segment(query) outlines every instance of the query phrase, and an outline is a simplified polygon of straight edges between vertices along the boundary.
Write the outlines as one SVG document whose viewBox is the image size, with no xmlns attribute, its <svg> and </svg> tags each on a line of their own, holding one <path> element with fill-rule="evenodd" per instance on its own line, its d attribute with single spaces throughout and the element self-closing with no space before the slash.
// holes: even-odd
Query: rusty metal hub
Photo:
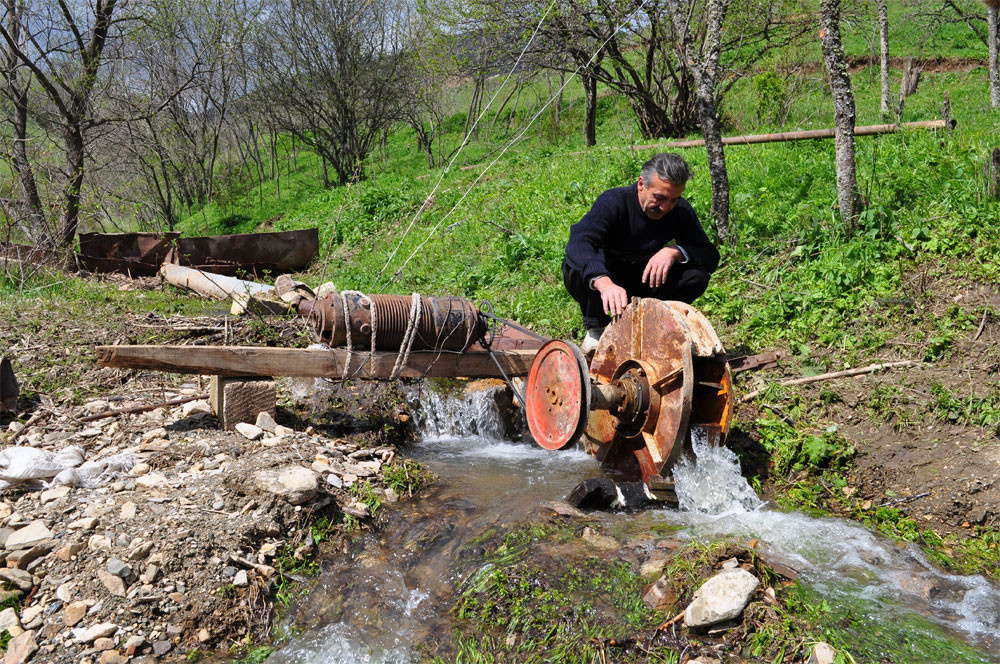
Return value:
<svg viewBox="0 0 1000 664">
<path fill-rule="evenodd" d="M 577 440 L 586 425 L 591 400 L 590 383 L 585 357 L 575 344 L 559 340 L 552 340 L 543 345 L 532 364 L 525 385 L 525 412 L 528 425 L 534 439 L 545 449 L 554 450 L 562 449 Z"/>
</svg>

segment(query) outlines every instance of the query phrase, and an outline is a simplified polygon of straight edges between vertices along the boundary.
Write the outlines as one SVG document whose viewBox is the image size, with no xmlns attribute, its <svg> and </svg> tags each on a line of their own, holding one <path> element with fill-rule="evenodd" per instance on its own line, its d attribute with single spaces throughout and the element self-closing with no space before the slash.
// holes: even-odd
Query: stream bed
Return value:
<svg viewBox="0 0 1000 664">
<path fill-rule="evenodd" d="M 551 453 L 529 442 L 504 440 L 499 415 L 487 391 L 450 399 L 430 390 L 413 393 L 423 438 L 406 452 L 439 476 L 439 481 L 416 499 L 396 503 L 379 531 L 363 535 L 350 553 L 325 565 L 318 587 L 285 617 L 301 631 L 270 657 L 269 664 L 409 663 L 447 655 L 455 619 L 451 612 L 457 590 L 479 571 L 467 562 L 477 542 L 494 533 L 522 526 L 549 501 L 561 501 L 580 480 L 603 476 L 598 464 L 580 449 Z M 807 593 L 828 607 L 831 620 L 850 615 L 857 641 L 857 661 L 879 661 L 884 644 L 904 645 L 909 658 L 889 661 L 988 662 L 1000 660 L 1000 589 L 985 577 L 951 575 L 931 565 L 913 545 L 902 546 L 846 520 L 780 512 L 762 504 L 741 475 L 734 453 L 701 443 L 695 436 L 695 456 L 683 460 L 674 470 L 680 509 L 655 508 L 631 513 L 597 513 L 593 520 L 620 540 L 634 540 L 665 530 L 680 541 L 725 537 L 758 540 L 768 558 L 796 570 Z M 945 641 L 956 645 L 945 649 L 954 659 L 940 657 Z"/>
</svg>

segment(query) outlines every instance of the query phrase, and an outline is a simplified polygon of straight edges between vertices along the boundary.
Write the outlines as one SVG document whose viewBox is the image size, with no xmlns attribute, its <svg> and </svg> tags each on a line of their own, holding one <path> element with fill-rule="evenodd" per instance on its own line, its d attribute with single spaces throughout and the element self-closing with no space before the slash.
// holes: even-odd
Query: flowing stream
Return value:
<svg viewBox="0 0 1000 664">
<path fill-rule="evenodd" d="M 562 500 L 580 480 L 603 475 L 594 460 L 579 450 L 549 452 L 531 443 L 503 439 L 501 421 L 489 391 L 458 397 L 422 390 L 412 396 L 417 401 L 422 440 L 407 453 L 439 475 L 441 481 L 415 499 L 394 505 L 388 521 L 377 533 L 368 534 L 352 554 L 324 571 L 319 587 L 287 617 L 306 629 L 271 656 L 269 664 L 409 663 L 434 654 L 434 643 L 445 643 L 450 633 L 449 606 L 464 576 L 459 563 L 465 548 L 491 529 L 524 522 L 541 503 Z M 932 566 L 914 546 L 899 546 L 850 521 L 779 512 L 762 503 L 741 475 L 736 457 L 729 449 L 709 446 L 694 436 L 694 455 L 677 464 L 674 477 L 681 509 L 649 509 L 631 514 L 613 513 L 598 515 L 602 523 L 639 535 L 663 523 L 680 528 L 678 538 L 709 538 L 727 535 L 760 541 L 769 559 L 796 569 L 802 583 L 818 599 L 872 624 L 871 639 L 879 639 L 930 640 L 948 634 L 980 652 L 961 661 L 997 661 L 1000 657 L 1000 588 L 983 577 L 947 574 Z"/>
</svg>

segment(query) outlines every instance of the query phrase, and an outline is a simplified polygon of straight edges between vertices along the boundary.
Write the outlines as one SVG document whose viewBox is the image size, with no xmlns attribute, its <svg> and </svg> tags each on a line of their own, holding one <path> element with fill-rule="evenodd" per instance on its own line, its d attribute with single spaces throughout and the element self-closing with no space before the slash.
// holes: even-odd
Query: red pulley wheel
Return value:
<svg viewBox="0 0 1000 664">
<path fill-rule="evenodd" d="M 586 359 L 581 351 L 574 343 L 558 340 L 552 340 L 545 343 L 538 352 L 530 368 L 525 385 L 525 410 L 529 429 L 535 441 L 545 449 L 554 450 L 563 449 L 578 439 L 586 426 L 589 413 L 591 387 Z"/>
</svg>

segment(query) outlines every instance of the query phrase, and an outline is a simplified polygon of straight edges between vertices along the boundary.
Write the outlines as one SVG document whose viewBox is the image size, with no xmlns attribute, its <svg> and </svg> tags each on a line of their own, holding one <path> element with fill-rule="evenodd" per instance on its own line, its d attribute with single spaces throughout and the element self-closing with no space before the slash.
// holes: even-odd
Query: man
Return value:
<svg viewBox="0 0 1000 664">
<path fill-rule="evenodd" d="M 704 232 L 692 207 L 681 195 L 691 174 L 688 165 L 678 154 L 660 153 L 644 164 L 637 183 L 608 190 L 599 196 L 589 212 L 571 228 L 562 269 L 565 287 L 582 308 L 584 325 L 589 329 L 582 345 L 585 354 L 595 350 L 603 330 L 613 316 L 620 315 L 632 296 L 690 302 L 706 291 L 710 276 L 718 266 L 719 254 Z"/>
</svg>

